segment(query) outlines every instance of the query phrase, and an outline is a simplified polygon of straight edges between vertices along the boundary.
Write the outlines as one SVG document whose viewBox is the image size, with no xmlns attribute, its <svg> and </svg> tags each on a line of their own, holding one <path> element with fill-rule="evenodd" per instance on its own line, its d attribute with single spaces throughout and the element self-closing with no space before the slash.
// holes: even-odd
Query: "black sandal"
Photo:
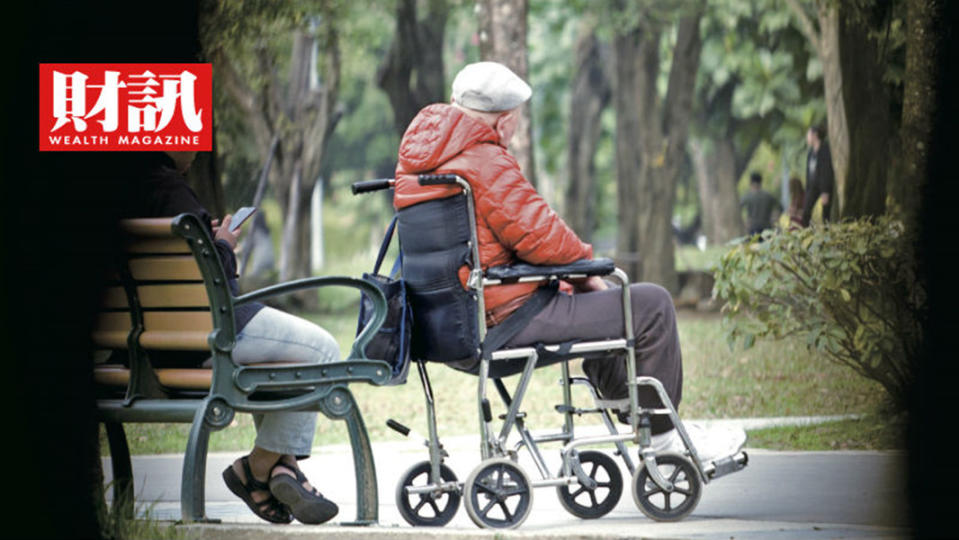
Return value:
<svg viewBox="0 0 959 540">
<path fill-rule="evenodd" d="M 323 496 L 315 487 L 308 491 L 302 484 L 308 480 L 298 468 L 280 461 L 273 467 L 283 467 L 293 472 L 296 477 L 285 474 L 273 475 L 271 469 L 271 478 L 269 482 L 269 488 L 279 501 L 289 507 L 294 517 L 301 522 L 307 524 L 318 524 L 326 522 L 336 516 L 339 510 L 337 505 Z"/>
<path fill-rule="evenodd" d="M 247 482 L 243 482 L 234 470 L 232 464 L 223 471 L 222 476 L 229 490 L 243 500 L 254 514 L 268 522 L 280 524 L 289 524 L 294 520 L 289 509 L 275 498 L 268 483 L 259 481 L 253 476 L 248 460 L 248 455 L 240 459 Z M 265 491 L 271 495 L 262 501 L 256 502 L 252 497 L 252 491 Z"/>
</svg>

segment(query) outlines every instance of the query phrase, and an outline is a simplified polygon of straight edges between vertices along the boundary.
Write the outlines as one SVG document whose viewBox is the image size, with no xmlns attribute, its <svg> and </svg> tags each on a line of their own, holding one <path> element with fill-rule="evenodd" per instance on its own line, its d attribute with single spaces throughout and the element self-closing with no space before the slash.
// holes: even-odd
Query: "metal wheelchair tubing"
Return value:
<svg viewBox="0 0 959 540">
<path fill-rule="evenodd" d="M 657 393 L 661 402 L 665 405 L 665 410 L 668 414 L 681 439 L 686 447 L 692 461 L 703 483 L 707 484 L 709 480 L 708 476 L 695 448 L 680 418 L 660 381 L 652 377 L 644 376 L 636 378 L 634 386 L 643 385 L 652 387 Z M 659 409 L 656 411 L 661 411 L 664 409 Z"/>
</svg>

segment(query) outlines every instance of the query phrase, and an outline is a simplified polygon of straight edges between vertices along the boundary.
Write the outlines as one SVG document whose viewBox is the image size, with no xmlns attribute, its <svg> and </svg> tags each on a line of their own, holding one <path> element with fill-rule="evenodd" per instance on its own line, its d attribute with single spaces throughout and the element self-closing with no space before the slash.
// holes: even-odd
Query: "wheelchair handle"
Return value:
<svg viewBox="0 0 959 540">
<path fill-rule="evenodd" d="M 364 193 L 386 189 L 393 187 L 394 179 L 389 178 L 385 179 L 378 179 L 359 181 L 352 184 L 351 188 L 353 195 Z"/>
<path fill-rule="evenodd" d="M 429 185 L 440 185 L 457 184 L 457 175 L 453 174 L 421 174 L 418 178 L 419 184 L 424 186 Z"/>
</svg>

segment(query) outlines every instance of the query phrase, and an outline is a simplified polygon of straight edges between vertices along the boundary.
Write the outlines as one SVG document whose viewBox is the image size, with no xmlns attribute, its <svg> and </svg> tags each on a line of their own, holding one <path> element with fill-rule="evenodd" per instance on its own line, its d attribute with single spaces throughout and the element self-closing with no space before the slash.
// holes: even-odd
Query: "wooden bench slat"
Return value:
<svg viewBox="0 0 959 540">
<path fill-rule="evenodd" d="M 141 285 L 137 287 L 137 293 L 141 307 L 146 309 L 155 308 L 208 308 L 210 304 L 207 294 L 205 285 L 201 283 L 194 284 L 179 284 Z M 124 287 L 109 287 L 105 290 L 102 302 L 102 307 L 108 309 L 125 309 L 129 308 Z"/>
<path fill-rule="evenodd" d="M 207 338 L 214 328 L 210 311 L 166 312 L 156 312 L 146 311 L 144 315 L 144 331 L 140 337 L 140 345 L 148 349 L 171 350 L 209 350 Z M 109 348 L 126 348 L 128 335 L 131 329 L 131 322 L 129 311 L 121 312 L 105 312 L 100 314 L 93 336 L 94 342 L 99 346 Z"/>
<path fill-rule="evenodd" d="M 208 339 L 209 331 L 196 331 L 192 332 L 176 331 L 145 331 L 141 334 L 139 342 L 142 347 L 147 349 L 192 351 L 209 350 Z"/>
<path fill-rule="evenodd" d="M 144 315 L 144 328 L 148 331 L 173 331 L 200 332 L 208 335 L 213 329 L 213 321 L 210 311 L 146 311 Z"/>
<path fill-rule="evenodd" d="M 171 228 L 173 217 L 162 217 L 158 218 L 140 218 L 120 220 L 120 226 L 121 230 L 131 235 L 140 236 L 163 237 L 172 237 L 173 235 Z"/>
<path fill-rule="evenodd" d="M 154 371 L 161 385 L 170 388 L 188 390 L 208 390 L 212 383 L 212 370 L 200 368 L 159 368 Z M 130 370 L 122 367 L 107 366 L 94 368 L 94 379 L 96 383 L 106 386 L 117 387 L 124 387 L 128 384 L 130 376 Z"/>
<path fill-rule="evenodd" d="M 129 334 L 129 330 L 115 331 L 105 331 L 97 330 L 93 332 L 92 338 L 94 343 L 99 347 L 113 349 L 125 349 L 127 346 L 127 339 Z"/>
<path fill-rule="evenodd" d="M 147 308 L 209 307 L 210 303 L 207 294 L 205 284 L 174 284 L 172 285 L 144 285 L 136 287 L 141 306 Z"/>
<path fill-rule="evenodd" d="M 202 275 L 193 256 L 184 256 L 148 257 L 130 259 L 129 265 L 132 276 L 135 280 L 142 281 L 202 281 Z"/>
<path fill-rule="evenodd" d="M 126 250 L 131 253 L 138 254 L 191 254 L 192 252 L 185 240 L 171 237 L 172 238 L 139 238 L 129 240 L 126 245 Z"/>
</svg>

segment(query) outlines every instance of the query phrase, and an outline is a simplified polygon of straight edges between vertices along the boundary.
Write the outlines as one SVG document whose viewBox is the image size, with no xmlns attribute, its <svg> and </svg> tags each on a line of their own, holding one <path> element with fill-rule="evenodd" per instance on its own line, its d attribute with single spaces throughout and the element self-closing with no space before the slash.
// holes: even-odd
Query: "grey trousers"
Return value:
<svg viewBox="0 0 959 540">
<path fill-rule="evenodd" d="M 232 357 L 238 365 L 273 362 L 326 363 L 338 361 L 340 352 L 337 342 L 325 329 L 307 320 L 270 307 L 263 307 L 238 334 Z M 317 419 L 317 412 L 292 412 L 255 413 L 253 417 L 257 433 L 255 445 L 269 451 L 296 456 L 301 459 L 310 455 Z"/>
<path fill-rule="evenodd" d="M 678 409 L 682 395 L 682 360 L 674 306 L 670 294 L 660 286 L 650 283 L 630 284 L 634 336 L 636 340 L 636 376 L 649 376 L 660 380 L 674 406 Z M 524 346 L 539 343 L 558 343 L 574 340 L 580 341 L 624 338 L 624 320 L 620 287 L 605 290 L 571 295 L 560 293 L 518 334 L 509 341 L 507 346 Z M 583 370 L 605 400 L 616 400 L 628 397 L 626 367 L 623 357 L 584 360 Z M 642 407 L 657 407 L 661 405 L 654 391 L 647 387 L 639 387 L 639 402 Z M 661 433 L 673 427 L 666 416 L 653 416 L 652 421 L 652 433 Z"/>
</svg>

